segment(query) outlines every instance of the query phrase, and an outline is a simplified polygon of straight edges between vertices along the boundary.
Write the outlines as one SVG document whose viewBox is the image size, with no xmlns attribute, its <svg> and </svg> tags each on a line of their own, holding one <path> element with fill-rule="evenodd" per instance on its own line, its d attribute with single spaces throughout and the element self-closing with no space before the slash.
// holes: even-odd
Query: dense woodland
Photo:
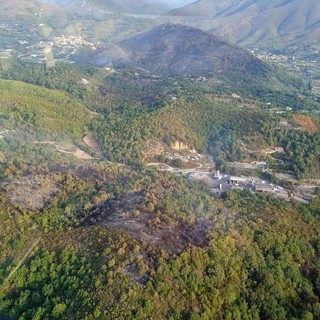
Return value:
<svg viewBox="0 0 320 320">
<path fill-rule="evenodd" d="M 229 191 L 218 199 L 213 197 L 205 184 L 149 168 L 145 162 L 145 141 L 157 141 L 167 148 L 175 141 L 182 141 L 199 152 L 212 154 L 222 169 L 227 162 L 260 158 L 249 150 L 260 148 L 272 148 L 277 145 L 284 147 L 285 153 L 274 155 L 284 163 L 279 170 L 293 173 L 300 179 L 318 177 L 320 133 L 311 134 L 297 128 L 290 118 L 301 106 L 281 116 L 270 112 L 265 99 L 253 99 L 254 91 L 244 87 L 234 99 L 220 84 L 184 79 L 151 79 L 146 76 L 136 76 L 133 70 L 108 71 L 87 66 L 59 65 L 52 68 L 16 62 L 0 67 L 0 131 L 8 130 L 0 140 L 0 315 L 12 319 L 277 319 L 320 319 L 320 313 L 320 198 L 316 198 L 309 204 L 288 203 L 267 195 L 255 195 L 247 191 Z M 35 141 L 52 140 L 62 143 L 69 141 L 86 150 L 81 139 L 88 130 L 92 131 L 102 147 L 103 160 L 79 160 L 70 155 L 58 153 L 51 145 L 38 145 Z M 284 91 L 277 102 L 277 107 L 286 107 L 285 100 L 290 94 Z M 289 118 L 290 126 L 281 129 L 278 122 L 284 117 Z M 314 99 L 309 106 L 312 110 L 317 105 Z M 80 82 L 83 78 L 90 82 L 86 86 Z"/>
<path fill-rule="evenodd" d="M 319 200 L 307 206 L 299 206 L 244 192 L 226 194 L 224 201 L 212 199 L 202 186 L 193 185 L 181 178 L 176 178 L 154 172 L 135 171 L 131 175 L 136 177 L 129 178 L 127 173 L 125 186 L 121 187 L 121 171 L 115 184 L 105 183 L 97 190 L 90 183 L 80 184 L 72 176 L 62 182 L 64 190 L 42 214 L 26 212 L 22 215 L 16 208 L 2 209 L 2 252 L 14 252 L 11 262 L 9 254 L 2 263 L 2 279 L 6 277 L 17 260 L 36 237 L 42 238 L 31 257 L 2 288 L 1 313 L 20 319 L 69 318 L 81 319 L 86 314 L 87 318 L 178 319 L 316 319 L 319 315 L 319 266 L 317 256 L 319 252 Z M 202 219 L 211 226 L 206 235 L 210 242 L 204 247 L 189 244 L 182 253 L 168 254 L 165 243 L 160 251 L 150 243 L 136 239 L 106 226 L 72 227 L 73 222 L 66 218 L 66 201 L 70 212 L 88 211 L 90 204 L 84 202 L 79 209 L 79 199 L 93 199 L 109 197 L 113 198 L 123 192 L 127 193 L 144 190 L 144 199 L 137 210 L 149 215 L 150 221 L 163 221 L 174 226 L 180 218 L 191 224 L 196 219 Z M 65 199 L 71 193 L 72 197 Z"/>
</svg>

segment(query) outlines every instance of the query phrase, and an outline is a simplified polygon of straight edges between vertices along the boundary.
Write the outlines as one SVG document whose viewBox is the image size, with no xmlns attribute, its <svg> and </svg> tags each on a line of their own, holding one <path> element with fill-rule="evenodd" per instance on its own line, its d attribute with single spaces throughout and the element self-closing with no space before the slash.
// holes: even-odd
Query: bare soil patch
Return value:
<svg viewBox="0 0 320 320">
<path fill-rule="evenodd" d="M 10 200 L 12 204 L 31 210 L 40 210 L 47 206 L 53 196 L 57 193 L 59 189 L 57 184 L 50 176 L 40 175 L 30 175 L 17 179 L 7 179 L 1 182 L 1 188 Z"/>
<path fill-rule="evenodd" d="M 85 135 L 83 139 L 83 143 L 90 148 L 95 152 L 97 156 L 101 158 L 102 156 L 102 150 L 100 146 L 100 145 L 95 138 L 93 133 L 91 132 L 89 132 L 89 133 Z"/>
<path fill-rule="evenodd" d="M 61 145 L 54 141 L 34 141 L 35 144 L 46 144 L 54 146 L 56 148 L 57 152 L 64 154 L 69 154 L 74 156 L 79 159 L 83 159 L 90 160 L 94 159 L 93 157 L 84 151 L 80 149 L 75 146 L 70 142 L 65 143 L 65 145 Z"/>
<path fill-rule="evenodd" d="M 145 144 L 143 152 L 146 156 L 151 156 L 160 155 L 164 153 L 164 148 L 162 144 L 158 141 L 154 140 L 149 140 L 145 142 Z"/>
<path fill-rule="evenodd" d="M 293 115 L 293 120 L 299 124 L 304 130 L 311 134 L 314 134 L 318 132 L 319 131 L 319 127 L 316 123 L 314 119 L 312 119 L 312 117 L 306 115 L 302 115 L 296 114 L 297 115 Z"/>
</svg>

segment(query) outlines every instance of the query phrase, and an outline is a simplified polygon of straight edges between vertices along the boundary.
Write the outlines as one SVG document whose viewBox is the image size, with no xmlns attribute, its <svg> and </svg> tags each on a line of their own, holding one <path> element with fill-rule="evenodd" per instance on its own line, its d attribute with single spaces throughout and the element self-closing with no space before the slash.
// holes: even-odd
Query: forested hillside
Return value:
<svg viewBox="0 0 320 320">
<path fill-rule="evenodd" d="M 240 82 L 236 86 L 226 80 L 217 82 L 204 79 L 154 77 L 137 70 L 96 68 L 91 66 L 58 64 L 52 68 L 15 61 L 0 67 L 0 315 L 12 319 L 257 319 L 318 319 L 320 315 L 319 215 L 320 201 L 316 193 L 308 204 L 282 200 L 269 194 L 256 194 L 247 190 L 229 190 L 215 197 L 205 182 L 187 178 L 181 174 L 162 171 L 148 166 L 149 162 L 169 162 L 168 155 L 177 152 L 173 147 L 177 141 L 202 154 L 213 157 L 218 167 L 225 170 L 230 162 L 246 160 L 259 161 L 267 159 L 283 166 L 277 170 L 293 173 L 300 179 L 316 175 L 319 164 L 319 117 L 314 111 L 319 106 L 312 95 L 303 88 L 303 83 L 284 74 L 282 79 L 287 85 L 272 87 L 270 83 L 260 89 L 253 84 Z M 281 145 L 285 152 L 266 156 L 262 151 Z M 153 153 L 147 150 L 150 145 L 161 146 Z M 271 109 L 284 111 L 280 115 Z"/>
<path fill-rule="evenodd" d="M 127 70 L 112 72 L 90 66 L 78 66 L 58 65 L 53 68 L 46 68 L 40 65 L 24 64 L 16 62 L 10 67 L 2 66 L 1 77 L 29 82 L 52 89 L 66 91 L 72 98 L 68 98 L 62 93 L 52 91 L 55 95 L 52 103 L 59 104 L 59 109 L 52 107 L 44 107 L 50 100 L 39 102 L 40 91 L 45 96 L 47 92 L 39 87 L 37 97 L 39 103 L 39 113 L 34 105 L 26 111 L 27 100 L 22 103 L 23 99 L 33 99 L 31 87 L 20 85 L 19 91 L 28 93 L 32 97 L 28 98 L 22 95 L 17 99 L 13 93 L 13 102 L 7 97 L 8 103 L 2 112 L 7 113 L 9 104 L 18 103 L 20 107 L 11 111 L 19 114 L 21 125 L 23 124 L 23 117 L 27 117 L 29 126 L 36 123 L 37 131 L 43 128 L 51 128 L 60 134 L 60 138 L 66 130 L 73 133 L 68 137 L 81 142 L 81 136 L 88 130 L 92 130 L 100 144 L 105 157 L 109 160 L 124 163 L 140 163 L 145 161 L 146 141 L 159 141 L 167 150 L 176 141 L 180 141 L 199 152 L 208 152 L 214 155 L 218 164 L 250 158 L 257 159 L 254 155 L 248 153 L 248 149 L 273 147 L 279 145 L 284 147 L 287 152 L 282 157 L 286 164 L 285 169 L 290 170 L 300 178 L 312 176 L 316 173 L 319 161 L 319 130 L 312 133 L 298 131 L 294 128 L 278 128 L 282 117 L 268 111 L 270 103 L 279 108 L 290 107 L 296 112 L 305 109 L 315 110 L 318 106 L 311 94 L 305 91 L 303 96 L 298 93 L 303 84 L 299 79 L 291 78 L 284 74 L 279 76 L 288 89 L 273 86 L 268 82 L 264 85 L 244 83 L 233 84 L 220 81 L 181 79 L 156 77 Z M 63 125 L 49 119 L 62 117 Z M 232 99 L 231 94 L 235 91 L 242 95 Z M 14 117 L 16 122 L 17 115 L 9 113 L 5 117 Z M 6 81 L 6 85 L 13 91 L 13 87 Z M 6 129 L 12 128 L 14 122 L 12 121 Z M 47 114 L 41 119 L 41 110 Z M 64 103 L 58 102 L 58 94 Z M 56 112 L 55 117 L 47 113 Z M 243 143 L 247 144 L 247 148 L 243 148 Z M 24 116 L 23 112 L 31 113 Z M 3 86 L 4 91 L 9 89 Z M 84 84 L 83 79 L 89 83 Z M 284 116 L 291 118 L 290 114 Z"/>
<path fill-rule="evenodd" d="M 316 201 L 309 206 L 295 206 L 261 196 L 234 192 L 227 194 L 224 201 L 213 200 L 202 186 L 191 185 L 181 178 L 175 178 L 150 171 L 128 171 L 120 168 L 110 183 L 110 175 L 94 187 L 91 181 L 80 183 L 76 176 L 69 175 L 63 182 L 64 192 L 56 196 L 54 201 L 41 214 L 27 211 L 22 215 L 17 208 L 7 207 L 1 209 L 2 265 L 2 276 L 3 281 L 0 308 L 1 314 L 23 319 L 81 318 L 120 319 L 128 318 L 135 319 L 210 319 L 214 318 L 233 319 L 286 319 L 291 317 L 316 319 L 319 315 L 319 286 L 318 245 L 319 205 Z M 99 225 L 81 227 L 73 223 L 70 214 L 76 209 L 77 214 L 99 208 L 106 199 L 113 202 L 124 193 L 127 198 L 139 193 L 141 198 L 138 205 L 118 209 L 117 215 L 124 221 L 137 221 L 145 218 L 145 227 L 151 234 L 164 233 L 170 226 L 174 231 L 170 238 L 164 239 L 153 246 L 153 239 L 132 230 L 128 233 L 119 226 L 116 230 L 107 215 Z M 176 233 L 186 234 L 194 223 L 207 225 L 199 235 L 207 240 L 190 242 L 189 237 L 182 238 L 185 243 L 179 244 L 180 239 L 174 240 Z M 8 278 L 10 272 L 37 239 L 38 243 L 24 265 Z M 79 203 L 79 199 L 95 199 L 95 203 Z M 198 227 L 189 236 L 197 237 Z"/>
</svg>

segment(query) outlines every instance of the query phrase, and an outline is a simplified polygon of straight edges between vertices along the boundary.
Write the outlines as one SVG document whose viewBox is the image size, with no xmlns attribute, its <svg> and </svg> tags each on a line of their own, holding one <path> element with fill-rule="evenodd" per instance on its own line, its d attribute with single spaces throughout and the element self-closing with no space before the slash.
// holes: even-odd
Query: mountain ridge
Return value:
<svg viewBox="0 0 320 320">
<path fill-rule="evenodd" d="M 233 73 L 239 72 L 254 75 L 257 71 L 262 73 L 268 73 L 268 68 L 266 64 L 252 55 L 251 53 L 244 49 L 232 45 L 211 34 L 207 33 L 195 28 L 172 24 L 164 24 L 133 37 L 122 41 L 117 44 L 105 49 L 101 49 L 89 57 L 86 62 L 91 62 L 98 65 L 111 65 L 117 67 L 129 67 L 141 69 L 157 74 L 171 76 L 182 76 L 186 75 L 195 76 L 227 76 L 231 78 Z"/>
<path fill-rule="evenodd" d="M 249 46 L 254 44 L 285 46 L 288 44 L 297 43 L 301 44 L 302 38 L 307 43 L 317 43 L 319 39 L 318 35 L 320 31 L 320 3 L 314 0 L 307 0 L 303 2 L 296 0 L 273 0 L 269 1 L 261 0 L 232 0 L 221 3 L 217 1 L 200 0 L 196 2 L 171 11 L 165 15 L 172 19 L 177 18 L 179 22 L 194 26 L 204 30 L 211 31 L 225 37 L 231 42 Z"/>
<path fill-rule="evenodd" d="M 137 14 L 156 14 L 154 15 L 162 14 L 171 9 L 175 7 L 169 2 L 146 0 L 137 0 L 133 1 L 125 0 L 109 0 L 105 1 L 97 0 L 35 0 L 44 3 L 49 3 L 64 7 L 74 11 L 84 10 L 88 9 L 92 11 L 101 11 L 109 13 Z M 184 3 L 183 1 L 176 4 L 178 5 Z"/>
<path fill-rule="evenodd" d="M 63 12 L 63 9 L 49 3 L 35 1 L 21 0 L 11 0 L 13 1 L 0 0 L 0 8 L 2 16 L 33 16 L 41 11 L 41 15 L 47 16 Z"/>
</svg>

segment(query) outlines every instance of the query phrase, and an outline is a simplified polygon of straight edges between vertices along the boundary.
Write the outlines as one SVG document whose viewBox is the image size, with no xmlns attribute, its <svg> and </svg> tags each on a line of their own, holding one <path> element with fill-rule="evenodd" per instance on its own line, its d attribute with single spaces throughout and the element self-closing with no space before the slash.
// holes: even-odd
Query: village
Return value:
<svg viewBox="0 0 320 320">
<path fill-rule="evenodd" d="M 7 21 L 5 20 L 0 23 L 0 61 L 12 58 L 17 58 L 21 60 L 37 63 L 44 63 L 50 66 L 59 61 L 68 62 L 72 62 L 73 55 L 77 54 L 80 50 L 94 50 L 96 49 L 95 45 L 87 40 L 85 34 L 62 34 L 56 37 L 54 30 L 49 26 L 42 22 L 41 18 L 39 21 L 30 21 L 25 25 L 23 26 L 21 21 Z"/>
<path fill-rule="evenodd" d="M 320 52 L 319 47 L 315 45 L 310 47 L 307 55 L 305 54 L 302 56 L 297 53 L 297 55 L 291 54 L 277 54 L 264 50 L 257 48 L 251 48 L 250 52 L 260 59 L 265 61 L 272 62 L 281 67 L 294 74 L 299 73 L 307 79 L 312 81 L 312 93 L 316 95 L 320 93 L 320 83 L 319 79 L 320 67 L 320 62 L 318 57 Z"/>
</svg>

